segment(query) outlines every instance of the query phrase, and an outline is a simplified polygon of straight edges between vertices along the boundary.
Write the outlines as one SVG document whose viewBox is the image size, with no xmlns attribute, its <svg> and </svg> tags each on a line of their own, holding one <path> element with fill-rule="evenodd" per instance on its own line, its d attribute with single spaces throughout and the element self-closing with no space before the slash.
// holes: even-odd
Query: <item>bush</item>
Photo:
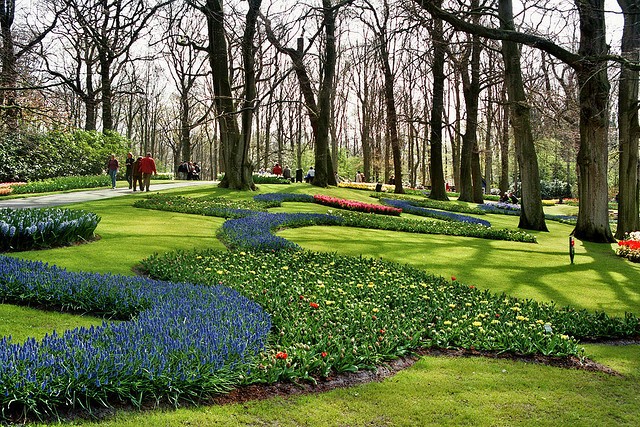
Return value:
<svg viewBox="0 0 640 427">
<path fill-rule="evenodd" d="M 104 172 L 109 155 L 114 152 L 120 159 L 124 159 L 129 146 L 130 142 L 116 133 L 108 133 L 81 131 L 67 133 L 53 131 L 44 134 L 27 133 L 0 138 L 0 181 L 29 181 L 66 176 L 72 176 L 95 175 Z"/>
<path fill-rule="evenodd" d="M 21 209 L 17 210 L 6 208 L 0 210 L 0 251 L 20 251 L 66 245 L 91 239 L 100 219 L 96 214 L 83 211 L 56 208 L 34 209 Z"/>
</svg>

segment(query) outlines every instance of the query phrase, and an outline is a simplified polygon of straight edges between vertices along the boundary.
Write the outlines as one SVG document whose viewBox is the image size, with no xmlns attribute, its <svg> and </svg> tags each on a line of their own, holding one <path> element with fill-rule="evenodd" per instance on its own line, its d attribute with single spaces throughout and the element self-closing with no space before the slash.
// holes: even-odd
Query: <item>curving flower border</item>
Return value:
<svg viewBox="0 0 640 427">
<path fill-rule="evenodd" d="M 381 198 L 380 201 L 387 205 L 401 209 L 403 212 L 428 217 L 449 221 L 454 221 L 485 226 L 489 228 L 491 225 L 489 221 L 469 216 L 447 211 L 442 211 L 416 206 L 411 203 L 411 201 L 385 198 Z"/>
<path fill-rule="evenodd" d="M 10 302 L 99 313 L 126 320 L 118 323 L 103 322 L 102 326 L 76 329 L 45 336 L 40 342 L 30 338 L 23 344 L 12 343 L 10 337 L 0 339 L 0 400 L 2 407 L 1 419 L 15 419 L 25 415 L 49 416 L 66 407 L 82 407 L 88 410 L 93 405 L 116 401 L 127 401 L 137 406 L 149 398 L 174 402 L 227 391 L 240 382 L 256 355 L 264 348 L 271 325 L 271 319 L 258 304 L 223 286 L 199 286 L 186 283 L 179 284 L 136 277 L 71 272 L 41 263 L 0 256 L 0 300 Z"/>
</svg>

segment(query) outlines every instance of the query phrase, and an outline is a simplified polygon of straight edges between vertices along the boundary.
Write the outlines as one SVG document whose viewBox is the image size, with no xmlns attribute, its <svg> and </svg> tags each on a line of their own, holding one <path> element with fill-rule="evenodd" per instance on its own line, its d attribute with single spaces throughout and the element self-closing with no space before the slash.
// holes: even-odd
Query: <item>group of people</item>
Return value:
<svg viewBox="0 0 640 427">
<path fill-rule="evenodd" d="M 500 200 L 498 200 L 502 203 L 505 203 L 518 204 L 519 202 L 518 198 L 511 192 L 502 192 L 500 195 Z"/>
<path fill-rule="evenodd" d="M 177 170 L 178 172 L 178 179 L 187 180 L 200 180 L 200 173 L 201 169 L 197 162 L 186 161 L 182 161 Z"/>
<path fill-rule="evenodd" d="M 151 156 L 150 152 L 146 153 L 146 157 L 138 156 L 135 160 L 132 153 L 128 152 L 125 164 L 126 171 L 125 175 L 130 189 L 137 192 L 137 186 L 142 191 L 149 191 L 151 175 L 157 175 L 155 160 Z M 116 177 L 120 166 L 115 154 L 111 154 L 107 167 L 108 173 L 111 179 L 112 189 L 116 189 Z"/>
<path fill-rule="evenodd" d="M 291 180 L 292 178 L 291 170 L 289 166 L 285 164 L 284 168 L 277 162 L 276 162 L 270 171 L 273 175 L 280 176 L 286 179 Z M 269 172 L 263 168 L 261 168 L 259 172 L 260 175 L 265 174 Z"/>
</svg>

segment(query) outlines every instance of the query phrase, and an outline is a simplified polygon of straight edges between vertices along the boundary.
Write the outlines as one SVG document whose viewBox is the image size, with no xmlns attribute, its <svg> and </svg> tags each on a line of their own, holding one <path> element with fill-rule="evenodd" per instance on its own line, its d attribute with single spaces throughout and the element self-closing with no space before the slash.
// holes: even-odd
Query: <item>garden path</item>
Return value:
<svg viewBox="0 0 640 427">
<path fill-rule="evenodd" d="M 128 195 L 134 193 L 127 188 L 116 188 L 115 190 L 111 189 L 92 189 L 84 191 L 78 191 L 66 193 L 60 193 L 41 196 L 36 196 L 5 200 L 0 200 L 0 208 L 12 208 L 16 209 L 29 208 L 38 208 L 55 206 L 99 200 Z M 211 185 L 217 183 L 217 181 L 206 181 L 194 180 L 192 181 L 175 181 L 165 184 L 152 184 L 151 189 L 152 192 L 173 188 L 185 187 L 203 185 Z"/>
</svg>

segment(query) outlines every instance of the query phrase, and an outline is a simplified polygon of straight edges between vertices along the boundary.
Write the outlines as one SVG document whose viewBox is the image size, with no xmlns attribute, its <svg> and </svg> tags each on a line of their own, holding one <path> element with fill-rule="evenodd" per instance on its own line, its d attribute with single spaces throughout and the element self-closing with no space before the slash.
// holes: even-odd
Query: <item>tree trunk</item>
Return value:
<svg viewBox="0 0 640 427">
<path fill-rule="evenodd" d="M 431 189 L 429 199 L 448 201 L 449 199 L 446 192 L 443 166 L 442 145 L 443 114 L 444 106 L 444 90 L 445 76 L 444 72 L 445 58 L 445 42 L 443 34 L 443 23 L 441 19 L 433 18 L 433 27 L 430 29 L 433 46 L 433 60 L 432 64 L 433 84 L 432 105 L 430 123 L 431 157 L 430 158 L 431 180 Z M 438 6 L 442 5 L 440 0 Z"/>
<path fill-rule="evenodd" d="M 103 132 L 111 131 L 115 130 L 113 120 L 113 95 L 111 83 L 111 62 L 105 52 L 104 54 L 101 50 L 99 63 L 100 65 L 101 91 L 102 103 L 102 124 Z"/>
<path fill-rule="evenodd" d="M 615 241 L 609 227 L 608 207 L 607 165 L 608 159 L 608 98 L 610 87 L 606 65 L 599 61 L 595 62 L 590 59 L 605 56 L 607 51 L 604 10 L 604 0 L 582 0 L 576 2 L 579 11 L 581 32 L 579 54 L 584 58 L 577 70 L 577 76 L 580 89 L 579 97 L 580 103 L 580 146 L 577 159 L 579 174 L 579 190 L 580 204 L 577 222 L 574 233 L 577 238 L 585 241 L 606 243 Z"/>
<path fill-rule="evenodd" d="M 214 86 L 214 99 L 220 132 L 221 150 L 225 173 L 224 179 L 220 182 L 219 187 L 243 190 L 252 190 L 256 188 L 252 178 L 252 168 L 248 156 L 250 134 L 242 134 L 238 126 L 229 75 L 230 69 L 224 24 L 224 14 L 221 1 L 217 0 L 207 0 L 206 5 L 201 8 L 207 19 L 207 25 L 209 41 L 208 48 Z M 252 44 L 255 25 L 255 19 L 253 29 L 245 28 L 242 51 L 244 65 L 253 64 L 253 51 Z M 251 73 L 245 69 L 245 102 L 253 103 L 255 98 L 255 86 L 251 87 Z M 247 108 L 243 110 L 243 131 L 251 128 L 250 117 L 245 116 L 245 111 L 249 116 L 254 113 L 252 108 Z M 259 8 L 260 0 L 252 0 L 247 15 L 247 28 L 250 24 L 250 13 L 257 13 L 254 8 Z M 248 37 L 247 32 L 251 34 L 249 47 L 246 42 Z"/>
<path fill-rule="evenodd" d="M 509 189 L 509 114 L 509 109 L 507 106 L 507 100 L 506 81 L 503 86 L 501 99 L 502 119 L 501 127 L 500 150 L 501 176 L 500 177 L 499 188 L 502 193 L 506 193 Z"/>
<path fill-rule="evenodd" d="M 19 129 L 18 121 L 20 114 L 19 107 L 17 103 L 17 61 L 14 44 L 12 28 L 14 18 L 15 4 L 15 0 L 10 0 L 5 3 L 3 0 L 0 11 L 0 27 L 2 43 L 0 47 L 1 61 L 2 67 L 0 71 L 0 85 L 2 89 L 0 92 L 0 100 L 2 123 L 5 131 L 9 134 L 17 134 Z"/>
<path fill-rule="evenodd" d="M 480 84 L 480 56 L 481 48 L 479 36 L 472 36 L 471 51 L 471 60 L 467 67 L 467 60 L 463 61 L 463 65 L 461 70 L 461 74 L 463 81 L 463 91 L 465 102 L 467 116 L 465 130 L 462 141 L 460 176 L 460 193 L 459 200 L 464 201 L 482 203 L 482 191 L 477 140 L 478 114 L 478 102 L 481 89 Z"/>
<path fill-rule="evenodd" d="M 625 239 L 625 234 L 639 229 L 638 174 L 638 148 L 639 144 L 638 99 L 638 72 L 628 69 L 623 66 L 621 72 L 619 84 L 618 116 L 619 128 L 619 170 L 618 219 L 615 237 L 619 239 Z M 623 0 L 617 0 L 624 14 L 624 23 L 622 39 L 622 53 L 629 61 L 636 62 L 640 61 L 640 5 L 637 1 Z"/>
<path fill-rule="evenodd" d="M 502 44 L 502 53 L 505 66 L 505 80 L 507 86 L 512 126 L 514 134 L 516 152 L 521 174 L 521 210 L 519 228 L 531 230 L 548 231 L 545 220 L 541 198 L 538 164 L 530 122 L 530 109 L 525 95 L 520 62 L 520 50 L 516 43 L 504 40 Z M 499 7 L 499 15 L 502 29 L 514 30 L 512 6 L 511 0 L 500 0 Z"/>
</svg>

